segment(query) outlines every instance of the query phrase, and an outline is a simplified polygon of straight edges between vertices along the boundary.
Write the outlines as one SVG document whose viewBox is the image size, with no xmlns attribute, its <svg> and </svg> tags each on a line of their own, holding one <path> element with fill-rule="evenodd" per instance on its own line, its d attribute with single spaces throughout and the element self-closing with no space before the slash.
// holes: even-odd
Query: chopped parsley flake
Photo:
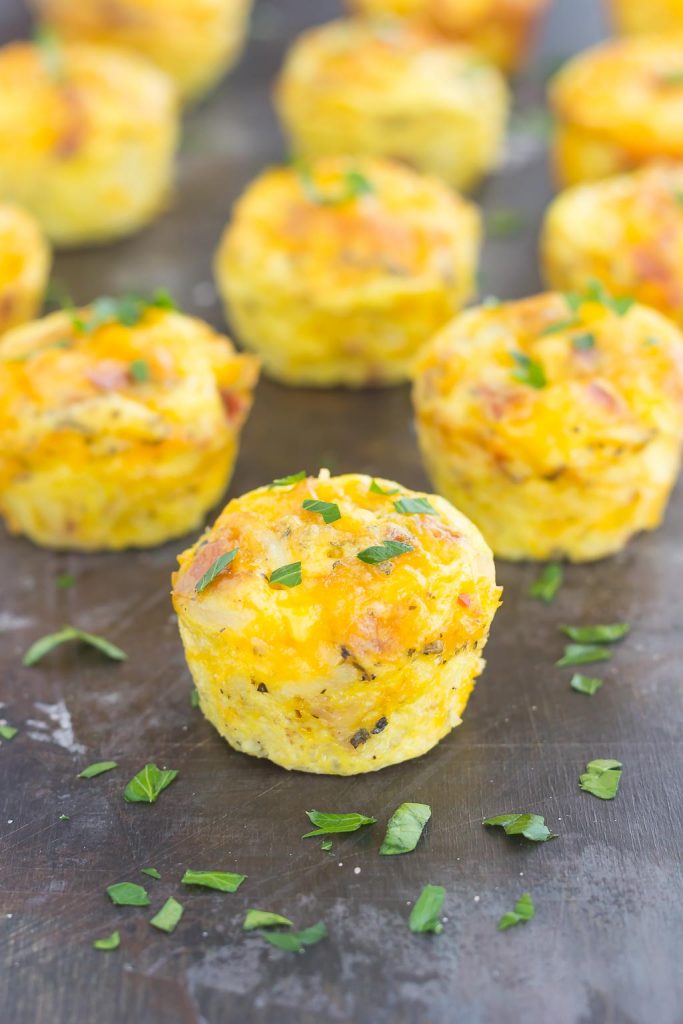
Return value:
<svg viewBox="0 0 683 1024">
<path fill-rule="evenodd" d="M 182 905 L 172 897 L 166 901 L 162 907 L 154 917 L 150 919 L 150 924 L 154 927 L 167 933 L 172 933 L 175 929 L 183 915 L 184 909 Z"/>
<path fill-rule="evenodd" d="M 511 370 L 511 376 L 516 380 L 538 390 L 545 388 L 547 385 L 547 379 L 542 365 L 524 354 L 519 352 L 512 352 L 511 355 L 517 366 Z"/>
<path fill-rule="evenodd" d="M 570 686 L 574 691 L 593 696 L 603 684 L 603 680 L 599 678 L 589 677 L 579 673 L 575 673 L 570 680 Z"/>
<path fill-rule="evenodd" d="M 161 770 L 154 763 L 149 763 L 125 786 L 124 797 L 127 802 L 141 802 L 152 803 L 156 801 L 161 792 L 171 784 L 178 774 L 177 770 Z"/>
<path fill-rule="evenodd" d="M 66 572 L 58 576 L 55 581 L 57 588 L 62 590 L 71 588 L 76 583 L 75 576 Z"/>
<path fill-rule="evenodd" d="M 11 741 L 17 734 L 19 730 L 15 727 L 3 723 L 0 727 L 0 739 L 7 741 Z"/>
<path fill-rule="evenodd" d="M 273 488 L 288 487 L 305 480 L 307 475 L 305 470 L 303 470 L 282 478 L 277 478 L 269 485 L 271 489 Z"/>
<path fill-rule="evenodd" d="M 63 822 L 67 822 L 71 820 L 69 815 L 64 814 L 60 814 L 59 816 L 59 820 Z"/>
<path fill-rule="evenodd" d="M 425 826 L 431 816 L 431 808 L 428 804 L 407 802 L 400 805 L 389 820 L 385 837 L 379 851 L 380 855 L 391 855 L 402 854 L 413 851 L 416 847 Z"/>
<path fill-rule="evenodd" d="M 445 897 L 445 890 L 442 886 L 432 885 L 425 885 L 410 914 L 409 926 L 412 933 L 429 933 L 440 934 L 443 930 L 443 926 L 439 918 Z"/>
<path fill-rule="evenodd" d="M 544 842 L 556 837 L 545 824 L 543 816 L 532 813 L 507 813 L 488 818 L 482 823 L 486 826 L 501 826 L 507 835 L 521 835 L 528 840 L 536 842 Z"/>
<path fill-rule="evenodd" d="M 531 586 L 528 591 L 528 596 L 534 599 L 540 600 L 546 603 L 551 603 L 555 597 L 563 581 L 563 569 L 560 563 L 555 562 L 546 565 L 537 579 Z"/>
<path fill-rule="evenodd" d="M 148 906 L 150 902 L 147 892 L 144 888 L 136 883 L 126 882 L 121 882 L 112 885 L 107 888 L 107 893 L 114 904 L 120 906 Z"/>
<path fill-rule="evenodd" d="M 168 292 L 159 288 L 150 299 L 133 293 L 116 298 L 104 296 L 93 301 L 86 312 L 85 320 L 77 314 L 72 314 L 72 322 L 75 330 L 79 333 L 89 334 L 103 325 L 117 322 L 123 326 L 132 327 L 137 325 L 149 309 L 176 310 L 176 306 Z"/>
<path fill-rule="evenodd" d="M 186 885 L 194 885 L 212 889 L 227 893 L 235 893 L 248 876 L 236 873 L 217 871 L 198 871 L 187 869 L 182 877 L 181 882 Z"/>
<path fill-rule="evenodd" d="M 589 332 L 585 332 L 575 335 L 572 339 L 572 347 L 577 351 L 587 351 L 593 349 L 595 346 L 595 336 Z"/>
<path fill-rule="evenodd" d="M 116 761 L 103 761 L 94 763 L 86 767 L 78 774 L 78 778 L 90 779 L 107 772 L 119 766 Z"/>
<path fill-rule="evenodd" d="M 305 167 L 298 167 L 298 174 L 302 189 L 310 201 L 318 205 L 330 206 L 339 205 L 374 193 L 374 188 L 366 176 L 355 170 L 347 170 L 344 174 L 342 186 L 336 192 L 323 193 L 316 184 L 309 169 Z"/>
<path fill-rule="evenodd" d="M 302 506 L 304 510 L 320 514 L 327 525 L 335 522 L 341 518 L 341 514 L 338 504 L 312 499 L 305 499 Z"/>
<path fill-rule="evenodd" d="M 259 928 L 286 927 L 292 927 L 294 922 L 278 914 L 259 910 L 248 909 L 243 924 L 243 930 L 248 931 Z"/>
<path fill-rule="evenodd" d="M 323 922 L 318 923 L 298 932 L 285 931 L 281 932 L 275 931 L 259 931 L 260 936 L 274 946 L 282 950 L 290 952 L 303 953 L 306 947 L 316 944 L 327 937 L 327 929 Z"/>
<path fill-rule="evenodd" d="M 190 694 L 190 703 L 193 708 L 200 707 L 200 696 L 198 691 L 195 687 Z"/>
<path fill-rule="evenodd" d="M 306 838 L 329 834 L 355 832 L 363 826 L 374 824 L 377 819 L 354 812 L 346 813 L 331 813 L 313 810 L 305 812 L 316 829 L 304 834 L 301 838 Z"/>
<path fill-rule="evenodd" d="M 202 593 L 216 578 L 235 558 L 239 550 L 239 546 L 230 551 L 221 555 L 215 559 L 209 568 L 197 582 L 195 585 L 195 592 Z"/>
<path fill-rule="evenodd" d="M 611 644 L 621 639 L 628 634 L 630 627 L 625 623 L 615 623 L 617 624 L 586 626 L 559 626 L 560 630 L 572 640 L 581 644 Z"/>
<path fill-rule="evenodd" d="M 159 880 L 162 878 L 158 870 L 152 867 L 147 868 L 142 868 L 140 872 L 154 879 Z"/>
<path fill-rule="evenodd" d="M 149 365 L 145 359 L 137 359 L 130 363 L 130 374 L 133 380 L 138 383 L 144 383 L 149 381 L 151 376 Z"/>
<path fill-rule="evenodd" d="M 24 655 L 23 662 L 24 666 L 33 666 L 54 649 L 62 644 L 73 640 L 77 640 L 95 648 L 111 659 L 121 661 L 127 658 L 125 652 L 102 637 L 84 631 L 75 627 L 67 626 L 58 632 L 44 636 L 34 643 Z"/>
<path fill-rule="evenodd" d="M 542 337 L 564 332 L 578 326 L 576 321 L 573 317 L 572 319 L 565 319 L 557 321 L 549 325 L 538 334 Z"/>
<path fill-rule="evenodd" d="M 612 653 L 610 649 L 604 646 L 595 644 L 588 644 L 572 643 L 565 646 L 564 655 L 555 663 L 559 667 L 564 667 L 580 665 L 610 660 Z"/>
<path fill-rule="evenodd" d="M 437 514 L 436 511 L 430 503 L 428 499 L 419 497 L 421 498 L 403 498 L 394 502 L 395 509 L 400 513 L 408 515 L 427 514 Z"/>
<path fill-rule="evenodd" d="M 357 558 L 368 564 L 379 564 L 405 553 L 415 550 L 412 545 L 401 542 L 389 540 L 378 546 L 371 546 L 357 553 Z"/>
<path fill-rule="evenodd" d="M 114 931 L 108 936 L 94 940 L 93 947 L 98 950 L 110 951 L 118 949 L 120 945 L 120 934 L 118 931 Z"/>
<path fill-rule="evenodd" d="M 596 759 L 587 764 L 585 773 L 581 774 L 579 778 L 579 784 L 581 789 L 603 800 L 611 800 L 616 796 L 619 788 L 623 766 L 621 762 L 611 759 Z"/>
<path fill-rule="evenodd" d="M 301 562 L 297 561 L 280 567 L 274 570 L 269 577 L 269 583 L 272 585 L 279 584 L 291 588 L 300 585 L 302 581 Z"/>
<path fill-rule="evenodd" d="M 525 892 L 519 899 L 516 904 L 514 910 L 506 913 L 501 917 L 498 923 L 498 930 L 505 930 L 510 927 L 529 921 L 535 916 L 535 910 L 531 895 Z"/>
<path fill-rule="evenodd" d="M 383 489 L 379 484 L 376 479 L 373 478 L 369 488 L 369 492 L 385 496 L 392 496 L 399 493 L 399 488 L 395 488 Z"/>
</svg>

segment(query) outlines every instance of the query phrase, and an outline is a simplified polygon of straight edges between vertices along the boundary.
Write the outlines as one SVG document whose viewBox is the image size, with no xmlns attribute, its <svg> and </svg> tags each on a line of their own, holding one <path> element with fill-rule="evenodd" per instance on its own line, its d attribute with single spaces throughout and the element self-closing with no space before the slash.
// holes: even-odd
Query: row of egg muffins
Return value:
<svg viewBox="0 0 683 1024">
<path fill-rule="evenodd" d="M 181 557 L 173 593 L 183 641 L 204 712 L 234 747 L 295 769 L 342 774 L 374 770 L 426 752 L 458 722 L 482 662 L 481 653 L 500 598 L 492 557 L 595 559 L 618 550 L 634 532 L 658 525 L 679 467 L 683 432 L 683 338 L 671 318 L 625 298 L 618 272 L 630 257 L 637 279 L 641 245 L 659 253 L 658 239 L 683 230 L 676 167 L 661 165 L 561 196 L 548 214 L 543 239 L 546 272 L 559 291 L 512 303 L 489 303 L 457 315 L 474 290 L 480 235 L 479 211 L 445 184 L 471 185 L 491 164 L 480 158 L 476 117 L 461 119 L 456 156 L 433 146 L 451 131 L 452 106 L 438 98 L 424 135 L 398 123 L 398 135 L 374 130 L 385 115 L 363 101 L 346 104 L 354 141 L 341 129 L 336 140 L 351 155 L 339 156 L 316 136 L 296 145 L 306 160 L 262 175 L 243 195 L 218 250 L 215 272 L 233 324 L 252 355 L 238 355 L 226 337 L 174 309 L 168 298 L 103 300 L 12 329 L 0 342 L 0 509 L 10 529 L 50 547 L 92 550 L 157 544 L 197 527 L 227 487 L 261 361 L 269 374 L 285 382 L 318 386 L 390 384 L 412 376 L 417 427 L 426 465 L 442 497 L 411 492 L 392 481 L 295 474 L 231 501 L 211 529 Z M 477 103 L 506 94 L 494 70 L 459 44 L 431 39 L 432 27 L 351 21 L 317 29 L 296 44 L 279 84 L 283 120 L 295 137 L 299 95 L 309 94 L 301 131 L 333 118 L 345 74 L 364 82 L 349 61 L 369 39 L 366 72 L 385 41 L 398 50 L 401 73 L 368 87 L 386 95 L 415 63 L 415 90 L 421 82 L 418 68 L 471 67 L 454 81 L 475 81 Z M 605 219 L 600 255 L 578 229 L 582 205 Z M 677 265 L 671 260 L 669 286 L 643 297 L 673 318 Z M 43 280 L 50 257 L 34 223 L 19 213 L 32 228 Z M 316 68 L 321 34 L 332 41 L 331 67 Z M 613 43 L 573 62 L 598 61 Z M 644 238 L 629 232 L 630 209 Z M 596 276 L 610 289 L 585 283 Z"/>
</svg>

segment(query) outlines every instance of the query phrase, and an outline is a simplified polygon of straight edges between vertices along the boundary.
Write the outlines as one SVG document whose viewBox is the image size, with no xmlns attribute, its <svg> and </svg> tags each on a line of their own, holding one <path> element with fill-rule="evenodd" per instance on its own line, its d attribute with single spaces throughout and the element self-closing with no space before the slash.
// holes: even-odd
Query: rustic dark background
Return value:
<svg viewBox="0 0 683 1024">
<path fill-rule="evenodd" d="M 232 752 L 189 703 L 190 684 L 169 602 L 169 576 L 182 542 L 144 553 L 113 556 L 53 555 L 1 534 L 0 713 L 22 732 L 0 747 L 0 907 L 1 1019 L 14 1024 L 320 1024 L 513 1024 L 525 1020 L 571 1024 L 672 1024 L 683 1020 L 681 829 L 681 630 L 678 592 L 683 566 L 683 499 L 677 494 L 664 528 L 606 563 L 571 570 L 556 604 L 547 609 L 525 598 L 533 567 L 499 566 L 506 597 L 486 653 L 489 661 L 461 727 L 425 758 L 374 775 L 343 780 L 294 774 Z M 259 169 L 283 155 L 267 93 L 287 39 L 305 25 L 336 13 L 333 0 L 260 2 L 252 42 L 235 75 L 187 120 L 177 200 L 164 218 L 130 242 L 58 257 L 55 273 L 80 302 L 101 294 L 167 285 L 186 308 L 221 324 L 210 272 L 211 255 L 236 194 Z M 263 381 L 246 432 L 232 494 L 301 468 L 377 472 L 417 488 L 425 486 L 412 430 L 407 389 L 361 394 L 292 392 Z M 483 290 L 511 298 L 536 289 L 535 232 L 549 192 L 542 141 L 524 120 L 516 122 L 504 171 L 483 190 L 485 206 L 522 208 L 530 220 L 523 237 L 486 245 Z M 634 628 L 603 673 L 605 686 L 592 700 L 569 690 L 570 671 L 553 667 L 562 647 L 557 623 L 623 619 Z M 518 89 L 523 107 L 535 106 L 553 61 L 587 44 L 604 32 L 594 0 L 557 0 L 530 77 Z M 239 930 L 247 906 L 280 911 L 302 926 L 325 919 L 330 939 L 297 958 Z M 119 667 L 88 651 L 66 647 L 34 670 L 20 667 L 29 642 L 68 621 L 105 635 L 130 653 Z M 407 799 L 430 802 L 434 817 L 417 852 L 399 859 L 376 856 L 386 817 Z M 376 827 L 335 841 L 333 857 L 301 839 L 308 807 L 369 812 L 381 820 Z M 510 809 L 541 812 L 560 838 L 545 845 L 524 844 L 482 827 L 482 817 Z M 426 882 L 446 886 L 445 929 L 441 937 L 412 936 L 407 927 L 408 906 Z M 180 770 L 179 778 L 154 806 L 124 804 L 122 786 L 148 759 Z M 611 804 L 578 791 L 578 772 L 593 757 L 616 757 L 626 764 L 620 794 Z M 185 889 L 178 882 L 186 866 L 241 871 L 250 877 L 236 895 Z M 119 880 L 144 881 L 152 897 L 152 911 L 112 907 L 104 887 Z M 172 893 L 185 904 L 185 917 L 172 937 L 151 929 L 147 919 Z M 498 934 L 497 919 L 528 889 L 538 906 L 534 922 Z M 1 0 L 0 28 L 6 40 L 27 32 L 27 20 L 12 0 Z M 87 763 L 113 757 L 121 768 L 88 783 L 75 777 Z M 95 953 L 90 943 L 118 927 L 123 936 L 119 952 Z M 76 575 L 74 589 L 60 592 L 54 582 L 61 571 Z M 163 881 L 146 880 L 138 870 L 153 864 Z"/>
</svg>

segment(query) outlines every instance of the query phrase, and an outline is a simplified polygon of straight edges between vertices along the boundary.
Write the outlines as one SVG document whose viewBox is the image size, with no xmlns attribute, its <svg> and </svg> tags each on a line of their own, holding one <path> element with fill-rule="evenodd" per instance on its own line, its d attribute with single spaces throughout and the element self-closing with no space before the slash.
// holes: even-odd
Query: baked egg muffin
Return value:
<svg viewBox="0 0 683 1024">
<path fill-rule="evenodd" d="M 116 46 L 139 52 L 167 73 L 174 81 L 183 100 L 195 99 L 206 92 L 232 65 L 240 55 L 245 37 L 252 0 L 31 0 L 32 5 L 43 22 L 68 41 L 85 41 Z"/>
<path fill-rule="evenodd" d="M 617 31 L 624 33 L 647 33 L 683 30 L 683 0 L 610 0 L 609 4 Z"/>
<path fill-rule="evenodd" d="M 595 283 L 585 295 L 550 293 L 515 302 L 473 309 L 458 316 L 421 352 L 416 369 L 414 395 L 418 432 L 424 460 L 435 486 L 477 524 L 496 555 L 511 560 L 563 558 L 579 562 L 601 558 L 620 550 L 634 533 L 658 527 L 680 466 L 683 419 L 683 336 L 671 321 L 650 308 L 611 298 Z"/>
<path fill-rule="evenodd" d="M 425 754 L 459 722 L 476 678 L 483 668 L 482 652 L 501 593 L 495 582 L 492 554 L 475 526 L 441 497 L 409 491 L 395 483 L 356 474 L 332 477 L 323 469 L 317 478 L 296 473 L 231 501 L 210 530 L 179 558 L 180 568 L 173 578 L 173 601 L 188 662 L 204 714 L 235 750 L 271 760 L 285 768 L 324 774 L 351 775 L 375 770 Z"/>
<path fill-rule="evenodd" d="M 149 302 L 138 298 L 102 299 L 83 309 L 58 312 L 9 332 L 0 342 L 0 510 L 11 533 L 24 534 L 40 545 L 61 549 L 98 550 L 153 546 L 196 528 L 224 492 L 233 470 L 240 428 L 250 408 L 258 362 L 250 355 L 237 355 L 228 339 L 214 332 L 207 324 L 176 312 L 164 295 Z"/>
<path fill-rule="evenodd" d="M 261 356 L 267 373 L 284 382 L 317 386 L 391 384 L 407 379 L 417 349 L 461 308 L 475 290 L 481 229 L 478 209 L 435 178 L 423 176 L 401 165 L 377 158 L 324 158 L 310 165 L 267 170 L 250 186 L 237 205 L 232 222 L 225 231 L 216 259 L 216 276 L 229 318 L 242 342 Z"/>
<path fill-rule="evenodd" d="M 299 158 L 340 154 L 397 157 L 421 170 L 437 175 L 455 188 L 469 189 L 496 165 L 504 136 L 509 96 L 502 74 L 471 48 L 448 40 L 409 22 L 353 19 L 334 21 L 305 32 L 290 49 L 277 88 L 276 103 L 293 151 Z"/>
<path fill-rule="evenodd" d="M 631 297 L 644 304 L 653 306 L 683 326 L 683 165 L 661 165 L 651 164 L 635 172 L 568 189 L 554 201 L 547 212 L 542 233 L 541 250 L 546 279 L 551 287 L 566 291 L 583 289 L 590 280 L 600 280 L 614 296 Z"/>
<path fill-rule="evenodd" d="M 541 15 L 548 5 L 548 0 L 349 0 L 349 6 L 358 13 L 374 16 L 391 16 L 411 18 L 426 24 L 451 38 L 468 42 L 508 74 L 517 71 L 525 58 Z"/>
<path fill-rule="evenodd" d="M 167 76 L 140 57 L 117 50 L 83 44 L 63 45 L 45 42 L 41 44 L 14 43 L 0 49 L 0 199 L 19 203 L 34 215 L 50 238 L 60 247 L 97 242 L 131 233 L 152 219 L 165 203 L 170 187 L 178 127 L 175 90 Z"/>
<path fill-rule="evenodd" d="M 683 37 L 682 33 L 624 38 L 605 42 L 580 54 L 566 64 L 553 80 L 550 89 L 550 101 L 555 120 L 553 158 L 556 176 L 561 185 L 569 185 L 599 179 L 630 170 L 655 159 L 683 159 Z"/>
<path fill-rule="evenodd" d="M 50 247 L 35 219 L 25 211 L 13 205 L 0 203 L 0 335 L 15 326 L 35 317 L 42 304 L 51 264 Z"/>
</svg>

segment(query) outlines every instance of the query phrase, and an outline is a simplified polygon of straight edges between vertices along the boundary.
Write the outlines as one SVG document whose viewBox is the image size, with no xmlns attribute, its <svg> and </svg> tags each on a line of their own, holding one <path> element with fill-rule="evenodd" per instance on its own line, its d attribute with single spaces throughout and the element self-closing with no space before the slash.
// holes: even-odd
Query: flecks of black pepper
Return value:
<svg viewBox="0 0 683 1024">
<path fill-rule="evenodd" d="M 357 749 L 361 745 L 368 741 L 370 735 L 367 729 L 361 728 L 351 737 L 350 742 L 353 747 Z"/>
<path fill-rule="evenodd" d="M 259 683 L 257 688 L 258 692 L 263 693 L 267 693 L 269 692 L 267 687 L 265 683 L 261 682 L 262 683 Z"/>
<path fill-rule="evenodd" d="M 381 717 L 377 722 L 372 730 L 372 734 L 378 734 L 382 732 L 386 728 L 388 721 L 385 717 Z"/>
</svg>

